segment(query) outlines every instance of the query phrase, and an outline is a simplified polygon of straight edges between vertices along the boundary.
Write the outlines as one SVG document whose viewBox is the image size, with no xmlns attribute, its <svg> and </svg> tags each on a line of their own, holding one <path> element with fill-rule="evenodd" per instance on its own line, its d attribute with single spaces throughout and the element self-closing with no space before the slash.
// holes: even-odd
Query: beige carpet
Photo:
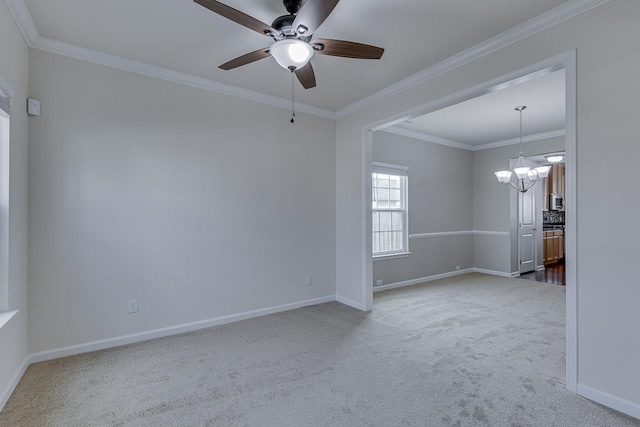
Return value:
<svg viewBox="0 0 640 427">
<path fill-rule="evenodd" d="M 564 388 L 564 287 L 560 286 L 473 274 L 377 294 L 373 313 L 363 313 L 334 302 L 186 334 L 38 364 L 31 365 L 0 416 L 0 426 L 434 426 L 640 426 L 640 422 L 570 393 Z"/>
</svg>

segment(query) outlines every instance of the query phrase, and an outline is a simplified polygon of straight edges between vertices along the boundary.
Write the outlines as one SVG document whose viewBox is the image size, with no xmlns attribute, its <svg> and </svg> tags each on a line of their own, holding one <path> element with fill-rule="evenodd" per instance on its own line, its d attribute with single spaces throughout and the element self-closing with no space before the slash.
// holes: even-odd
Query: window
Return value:
<svg viewBox="0 0 640 427">
<path fill-rule="evenodd" d="M 378 163 L 374 163 L 372 178 L 372 245 L 374 257 L 402 254 L 408 252 L 407 200 L 408 176 L 408 171 L 407 167 Z"/>
</svg>

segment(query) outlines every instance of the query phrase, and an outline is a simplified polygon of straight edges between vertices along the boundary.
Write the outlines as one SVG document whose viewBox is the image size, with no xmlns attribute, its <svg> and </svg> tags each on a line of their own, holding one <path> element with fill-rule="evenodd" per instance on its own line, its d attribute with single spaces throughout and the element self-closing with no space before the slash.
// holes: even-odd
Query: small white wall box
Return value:
<svg viewBox="0 0 640 427">
<path fill-rule="evenodd" d="M 40 105 L 40 101 L 36 99 L 29 98 L 27 101 L 27 111 L 28 115 L 35 116 L 40 116 L 41 109 Z"/>
</svg>

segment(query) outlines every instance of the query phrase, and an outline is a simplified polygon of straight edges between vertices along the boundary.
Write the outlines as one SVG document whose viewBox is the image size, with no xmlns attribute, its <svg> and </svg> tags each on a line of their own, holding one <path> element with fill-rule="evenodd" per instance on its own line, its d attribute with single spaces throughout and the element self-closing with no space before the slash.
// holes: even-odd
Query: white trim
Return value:
<svg viewBox="0 0 640 427">
<path fill-rule="evenodd" d="M 235 314 L 194 322 L 147 331 L 80 344 L 62 348 L 55 349 L 34 353 L 30 355 L 30 363 L 36 363 L 68 356 L 110 348 L 153 339 L 212 327 L 247 319 L 253 318 L 313 305 L 335 301 L 337 296 L 332 295 L 283 305 L 266 308 Z"/>
<path fill-rule="evenodd" d="M 32 47 L 36 49 L 116 69 L 201 89 L 212 92 L 239 98 L 285 109 L 291 109 L 291 100 L 277 97 L 246 89 L 233 86 L 161 67 L 148 64 L 104 53 L 43 37 L 39 37 Z M 335 114 L 331 111 L 304 104 L 296 103 L 297 111 L 329 119 L 335 119 Z"/>
<path fill-rule="evenodd" d="M 484 274 L 502 277 L 509 278 L 514 278 L 513 273 L 505 272 L 498 271 L 485 269 L 477 268 L 474 267 L 473 270 L 474 272 Z"/>
<path fill-rule="evenodd" d="M 372 232 L 373 228 L 372 223 L 372 178 L 373 168 L 372 164 L 373 160 L 373 130 L 363 128 L 362 147 L 362 169 L 364 173 L 362 177 L 361 184 L 362 197 L 361 202 L 361 225 L 362 238 L 361 242 L 362 270 L 362 281 L 361 285 L 362 295 L 362 306 L 364 311 L 371 311 L 373 308 L 373 262 L 372 255 L 373 241 Z M 409 239 L 407 239 L 407 251 L 409 246 Z"/>
<path fill-rule="evenodd" d="M 511 232 L 494 231 L 474 230 L 473 233 L 475 235 L 490 236 L 505 237 L 509 237 Z"/>
<path fill-rule="evenodd" d="M 0 312 L 0 329 L 10 321 L 18 312 L 18 310 L 13 310 L 11 311 L 6 311 Z"/>
<path fill-rule="evenodd" d="M 560 129 L 556 130 L 542 133 L 525 136 L 522 137 L 522 142 L 526 143 L 558 137 L 565 136 L 565 129 Z M 485 144 L 474 146 L 473 151 L 479 151 L 494 148 L 520 144 L 520 138 L 513 138 L 507 140 L 499 141 Z"/>
<path fill-rule="evenodd" d="M 547 268 L 544 265 L 540 265 L 536 267 L 536 271 L 543 271 Z"/>
<path fill-rule="evenodd" d="M 348 298 L 337 295 L 336 294 L 335 301 L 336 301 L 340 303 L 351 307 L 362 311 L 369 311 L 360 303 L 355 301 Z"/>
<path fill-rule="evenodd" d="M 578 375 L 578 292 L 577 259 L 578 255 L 577 242 L 577 137 L 577 66 L 576 51 L 572 50 L 564 61 L 566 81 L 566 126 L 565 149 L 565 182 L 566 186 L 565 193 L 566 208 L 565 218 L 567 226 L 565 228 L 565 240 L 566 252 L 565 257 L 566 275 L 566 383 L 568 390 L 576 392 L 579 380 Z"/>
<path fill-rule="evenodd" d="M 29 356 L 26 356 L 21 365 L 11 379 L 5 388 L 0 394 L 0 412 L 3 410 L 10 397 L 27 369 L 31 362 Z"/>
<path fill-rule="evenodd" d="M 606 3 L 611 0 L 571 0 L 561 5 L 491 38 L 407 78 L 389 86 L 339 110 L 335 113 L 338 120 L 377 103 L 387 98 L 398 94 L 459 67 L 511 44 L 585 12 Z"/>
<path fill-rule="evenodd" d="M 400 127 L 396 125 L 381 130 L 388 133 L 423 141 L 465 150 L 473 151 L 473 146 L 471 145 L 451 140 L 431 135 L 421 132 Z"/>
<path fill-rule="evenodd" d="M 375 161 L 371 163 L 374 168 L 378 167 L 382 168 L 395 169 L 406 171 L 410 170 L 409 169 L 409 166 L 393 164 L 390 163 L 376 162 Z"/>
<path fill-rule="evenodd" d="M 468 230 L 466 231 L 454 231 L 444 232 L 422 233 L 417 233 L 409 235 L 409 239 L 422 239 L 440 237 L 462 236 L 475 235 L 491 236 L 506 237 L 511 236 L 509 232 L 494 231 L 472 230 Z"/>
<path fill-rule="evenodd" d="M 31 15 L 24 1 L 25 0 L 6 0 L 6 4 L 26 42 L 29 47 L 32 47 L 40 35 L 35 25 Z"/>
<path fill-rule="evenodd" d="M 464 274 L 474 273 L 478 273 L 503 277 L 510 278 L 512 277 L 511 273 L 502 272 L 477 268 L 474 267 L 461 270 L 453 271 L 405 281 L 379 286 L 373 286 L 373 292 L 375 293 L 387 290 L 410 286 L 456 276 Z"/>
<path fill-rule="evenodd" d="M 390 260 L 392 259 L 407 258 L 410 254 L 411 256 L 411 252 L 404 252 L 400 253 L 396 253 L 385 255 L 377 255 L 373 256 L 373 261 Z"/>
<path fill-rule="evenodd" d="M 514 271 L 516 272 L 512 272 L 511 275 L 512 278 L 516 278 L 521 276 L 521 273 L 518 271 Z"/>
<path fill-rule="evenodd" d="M 9 81 L 5 80 L 0 74 L 0 89 L 11 98 L 15 97 L 15 92 L 14 90 L 8 82 Z"/>
<path fill-rule="evenodd" d="M 516 145 L 520 144 L 520 138 L 515 138 L 478 145 L 472 145 L 427 134 L 419 131 L 407 129 L 395 125 L 381 130 L 385 132 L 423 141 L 466 150 L 475 152 L 488 149 L 512 145 Z M 560 129 L 552 131 L 524 136 L 522 141 L 526 143 L 558 137 L 565 136 L 565 129 Z"/>
<path fill-rule="evenodd" d="M 448 232 L 441 232 L 425 233 L 421 233 L 411 234 L 408 238 L 412 240 L 415 239 L 421 239 L 441 237 L 464 236 L 472 235 L 475 233 L 472 231 L 452 231 Z"/>
<path fill-rule="evenodd" d="M 374 286 L 373 291 L 374 293 L 392 289 L 414 285 L 433 281 L 437 280 L 474 272 L 474 269 L 470 268 L 468 269 L 460 270 L 434 275 L 400 282 L 379 286 Z"/>
<path fill-rule="evenodd" d="M 640 419 L 640 404 L 628 400 L 623 398 L 612 395 L 581 383 L 577 383 L 577 393 L 581 396 L 626 414 L 632 417 Z"/>
</svg>

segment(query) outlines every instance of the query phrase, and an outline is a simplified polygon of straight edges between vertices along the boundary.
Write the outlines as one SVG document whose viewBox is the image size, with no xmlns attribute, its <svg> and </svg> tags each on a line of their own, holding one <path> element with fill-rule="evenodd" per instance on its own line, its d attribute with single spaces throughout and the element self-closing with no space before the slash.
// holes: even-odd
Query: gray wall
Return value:
<svg viewBox="0 0 640 427">
<path fill-rule="evenodd" d="M 405 165 L 410 167 L 409 192 L 409 234 L 416 234 L 455 231 L 476 231 L 475 235 L 433 237 L 410 240 L 410 256 L 405 258 L 373 260 L 373 281 L 382 280 L 384 285 L 399 283 L 455 271 L 458 265 L 463 270 L 472 267 L 507 274 L 518 271 L 518 255 L 516 219 L 517 193 L 509 187 L 500 185 L 495 180 L 494 171 L 509 168 L 509 161 L 519 155 L 520 145 L 512 145 L 473 152 L 444 146 L 385 132 L 374 132 L 373 161 Z M 564 150 L 565 145 L 564 136 L 524 143 L 523 154 L 528 156 Z M 503 235 L 481 234 L 482 231 L 510 233 Z"/>
<path fill-rule="evenodd" d="M 367 160 L 363 154 L 363 127 L 419 106 L 573 49 L 577 49 L 577 207 L 578 377 L 578 388 L 598 394 L 599 398 L 627 402 L 640 414 L 640 372 L 637 368 L 640 340 L 635 339 L 640 318 L 637 302 L 640 298 L 635 259 L 637 213 L 640 209 L 640 197 L 630 197 L 637 194 L 635 174 L 640 145 L 634 143 L 640 133 L 634 94 L 640 93 L 640 43 L 640 3 L 636 0 L 615 0 L 504 47 L 482 57 L 341 119 L 337 123 L 337 163 L 336 226 L 337 232 L 336 283 L 338 296 L 362 304 L 368 303 L 363 288 L 366 272 L 362 264 L 366 257 L 362 242 L 367 232 L 363 224 L 363 167 Z M 607 227 L 602 227 L 602 218 L 609 218 L 612 205 L 616 208 L 616 220 Z"/>
<path fill-rule="evenodd" d="M 465 150 L 443 146 L 385 132 L 374 132 L 373 161 L 409 166 L 409 187 L 408 196 L 409 234 L 415 234 L 472 230 L 472 152 Z M 453 271 L 458 264 L 463 269 L 473 267 L 472 235 L 463 236 L 411 239 L 409 243 L 410 254 L 407 258 L 378 260 L 373 261 L 373 271 L 374 283 L 378 280 L 383 280 L 383 285 L 421 278 Z"/>
<path fill-rule="evenodd" d="M 42 101 L 42 115 L 30 121 L 30 248 L 29 336 L 31 352 L 36 352 L 254 310 L 335 295 L 335 121 L 300 114 L 295 125 L 290 125 L 288 111 L 32 50 L 30 72 L 30 94 Z M 127 299 L 139 299 L 140 313 L 127 315 Z M 305 286 L 305 275 L 313 275 L 313 286 Z"/>
<path fill-rule="evenodd" d="M 28 142 L 28 123 L 25 107 L 28 90 L 28 73 L 29 59 L 28 48 L 9 11 L 5 2 L 0 2 L 0 75 L 12 88 L 16 93 L 12 100 L 12 113 L 10 121 L 10 147 L 2 147 L 2 156 L 9 154 L 9 160 L 2 159 L 3 170 L 0 171 L 2 185 L 6 185 L 2 191 L 2 206 L 0 206 L 1 241 L 0 254 L 0 276 L 3 292 L 2 299 L 8 299 L 0 303 L 0 310 L 19 310 L 18 314 L 0 329 L 0 401 L 4 398 L 12 379 L 25 361 L 28 353 L 27 328 L 27 307 L 28 303 L 27 278 L 27 239 Z M 8 189 L 8 195 L 4 193 Z"/>
<path fill-rule="evenodd" d="M 511 236 L 494 236 L 476 235 L 474 241 L 474 265 L 478 268 L 508 273 L 518 271 L 517 229 L 513 228 L 516 217 L 517 193 L 509 187 L 498 184 L 494 174 L 498 170 L 503 170 L 509 168 L 509 160 L 518 157 L 520 148 L 519 144 L 473 152 L 473 230 L 509 232 Z M 524 143 L 523 155 L 528 156 L 564 150 L 565 144 L 564 136 L 543 140 Z"/>
</svg>

